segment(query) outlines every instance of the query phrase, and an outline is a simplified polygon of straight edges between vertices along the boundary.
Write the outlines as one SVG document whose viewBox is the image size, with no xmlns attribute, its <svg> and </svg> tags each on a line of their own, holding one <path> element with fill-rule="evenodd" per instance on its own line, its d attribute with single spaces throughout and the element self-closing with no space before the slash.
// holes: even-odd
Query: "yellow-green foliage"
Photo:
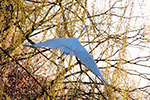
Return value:
<svg viewBox="0 0 150 100">
<path fill-rule="evenodd" d="M 52 100 L 78 100 L 82 99 L 101 100 L 120 100 L 143 99 L 147 96 L 146 92 L 147 88 L 143 86 L 144 92 L 137 86 L 140 84 L 139 80 L 135 86 L 136 80 L 132 79 L 131 77 L 134 73 L 130 72 L 127 68 L 133 65 L 137 65 L 134 61 L 140 59 L 130 59 L 130 55 L 128 47 L 133 45 L 129 39 L 137 40 L 140 41 L 139 36 L 142 36 L 142 28 L 137 31 L 130 25 L 132 17 L 132 2 L 129 0 L 117 2 L 112 2 L 115 0 L 103 0 L 102 4 L 105 8 L 101 9 L 97 9 L 95 0 L 90 5 L 88 0 L 2 0 L 0 3 L 0 78 L 0 99 L 9 99 L 16 100 L 25 99 L 23 100 L 33 99 L 42 100 L 40 99 Z M 85 24 L 88 24 L 89 26 L 80 38 L 80 41 L 93 57 L 97 64 L 101 72 L 105 78 L 114 88 L 107 86 L 97 77 L 88 70 L 85 65 L 79 62 L 76 58 L 62 53 L 58 50 L 53 50 L 45 48 L 29 48 L 22 46 L 25 44 L 29 44 L 36 43 L 55 38 L 67 38 L 78 37 L 82 29 Z M 149 30 L 144 32 L 145 36 L 140 38 L 149 43 L 148 35 L 149 37 Z M 113 14 L 119 11 L 114 9 L 119 9 L 121 15 Z M 125 16 L 128 11 L 130 13 L 128 18 Z M 132 36 L 132 32 L 137 32 L 136 35 Z M 91 6 L 92 10 L 89 10 L 89 6 Z M 135 74 L 141 76 L 135 71 Z M 139 65 L 142 67 L 145 65 Z"/>
</svg>

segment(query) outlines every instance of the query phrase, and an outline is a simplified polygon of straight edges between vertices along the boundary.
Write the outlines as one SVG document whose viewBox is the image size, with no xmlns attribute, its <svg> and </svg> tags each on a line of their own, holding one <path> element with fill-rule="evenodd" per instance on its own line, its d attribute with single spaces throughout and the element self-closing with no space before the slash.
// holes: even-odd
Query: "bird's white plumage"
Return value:
<svg viewBox="0 0 150 100">
<path fill-rule="evenodd" d="M 62 52 L 66 54 L 75 56 L 81 60 L 81 62 L 85 64 L 91 71 L 102 79 L 107 85 L 111 86 L 103 77 L 98 68 L 95 62 L 92 57 L 87 51 L 80 43 L 78 39 L 79 38 L 68 38 L 70 39 L 63 38 L 59 38 L 57 39 L 53 39 L 43 42 L 31 45 L 26 45 L 24 46 L 35 47 L 47 47 L 53 49 L 57 49 L 57 48 L 61 50 Z"/>
</svg>

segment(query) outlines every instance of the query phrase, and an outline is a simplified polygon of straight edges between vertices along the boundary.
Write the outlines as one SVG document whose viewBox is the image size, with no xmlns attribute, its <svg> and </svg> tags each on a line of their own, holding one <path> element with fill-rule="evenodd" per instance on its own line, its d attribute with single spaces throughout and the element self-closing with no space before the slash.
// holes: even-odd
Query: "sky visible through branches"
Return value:
<svg viewBox="0 0 150 100">
<path fill-rule="evenodd" d="M 14 100 L 27 99 L 50 99 L 59 100 L 60 98 L 64 100 L 74 100 L 78 99 L 95 100 L 126 100 L 130 99 L 145 100 L 149 99 L 150 89 L 150 46 L 150 7 L 149 9 L 150 1 L 148 0 L 1 0 L 0 3 L 0 99 L 8 99 L 10 98 Z M 92 57 L 96 63 L 104 78 L 109 83 L 115 87 L 115 88 L 108 87 L 107 85 L 103 84 L 102 80 L 94 74 L 82 63 L 76 57 L 64 54 L 58 50 L 54 50 L 47 48 L 29 48 L 22 46 L 42 42 L 50 39 L 63 38 L 76 38 L 79 36 L 82 29 L 86 24 L 88 26 L 80 37 L 79 41 Z"/>
<path fill-rule="evenodd" d="M 141 27 L 146 29 L 145 32 L 146 30 L 149 34 L 150 18 L 150 1 L 148 0 L 135 0 L 130 2 L 131 4 L 129 8 L 131 7 L 132 8 L 132 12 L 130 11 L 131 9 L 128 9 L 127 11 L 127 15 L 125 15 L 128 20 L 128 16 L 130 16 L 131 18 L 130 22 L 131 21 L 130 25 L 134 28 L 134 27 L 139 28 Z M 139 65 L 150 65 L 149 57 L 150 53 L 150 49 L 149 51 L 150 46 L 146 44 L 150 44 L 148 43 L 146 43 L 141 46 L 143 47 L 138 46 L 139 42 L 140 41 L 136 41 L 135 43 L 128 47 L 128 51 L 129 55 L 128 59 L 133 60 L 131 59 L 135 59 L 139 57 L 145 58 L 145 60 L 144 62 L 140 62 L 140 60 L 135 61 L 141 63 L 136 65 L 138 66 L 134 66 L 130 65 L 128 67 L 131 71 L 134 70 L 135 70 L 140 73 L 140 72 L 150 74 L 150 68 L 146 67 L 142 67 Z M 112 0 L 111 3 L 110 2 L 109 0 L 106 0 L 106 2 L 103 2 L 103 0 L 94 0 L 94 3 L 93 0 L 88 0 L 88 9 L 90 13 L 95 12 L 95 15 L 99 15 L 99 11 L 102 11 L 104 9 L 109 9 L 109 2 L 111 5 L 112 2 L 112 4 L 117 0 Z M 131 77 L 137 81 L 137 82 L 141 80 L 140 86 L 145 86 L 149 84 L 150 86 L 150 84 L 149 80 L 146 80 L 137 76 Z M 113 18 L 114 22 L 115 20 L 118 21 L 118 17 L 120 17 L 116 14 L 121 15 L 120 9 L 116 7 L 115 11 L 113 12 L 115 13 Z M 150 39 L 150 35 L 146 35 L 145 38 Z M 127 0 L 124 0 L 124 4 L 126 4 Z M 150 79 L 150 75 L 146 75 L 148 76 L 146 77 Z M 134 32 L 130 35 L 136 34 L 136 31 L 134 34 Z M 124 5 L 119 5 L 120 7 Z M 130 13 L 132 13 L 131 17 L 130 14 Z M 130 42 L 131 40 L 127 41 Z M 92 8 L 94 7 L 95 9 Z"/>
</svg>

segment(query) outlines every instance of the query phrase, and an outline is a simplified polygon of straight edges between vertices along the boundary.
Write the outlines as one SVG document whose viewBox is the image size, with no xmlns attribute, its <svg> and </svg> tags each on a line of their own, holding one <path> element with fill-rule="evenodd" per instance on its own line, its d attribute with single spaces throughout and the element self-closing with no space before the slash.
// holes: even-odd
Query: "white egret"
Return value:
<svg viewBox="0 0 150 100">
<path fill-rule="evenodd" d="M 64 38 L 60 38 L 48 40 L 44 42 L 39 43 L 30 45 L 25 45 L 23 46 L 32 47 L 47 47 L 53 49 L 59 49 L 64 53 L 70 55 L 75 56 L 80 59 L 80 61 L 86 65 L 92 72 L 98 76 L 108 85 L 112 87 L 103 77 L 98 68 L 93 58 L 92 57 L 87 51 L 80 43 L 79 40 L 78 40 L 81 35 L 80 33 L 80 36 L 77 38 L 67 38 L 69 39 Z M 82 29 L 81 34 L 83 31 L 87 26 L 86 24 L 85 27 Z"/>
</svg>

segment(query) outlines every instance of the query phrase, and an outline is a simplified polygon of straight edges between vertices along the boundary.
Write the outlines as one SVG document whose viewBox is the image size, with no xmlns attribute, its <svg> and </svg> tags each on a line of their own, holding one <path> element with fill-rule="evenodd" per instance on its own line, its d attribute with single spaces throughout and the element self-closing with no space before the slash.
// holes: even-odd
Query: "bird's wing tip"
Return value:
<svg viewBox="0 0 150 100">
<path fill-rule="evenodd" d="M 22 45 L 25 47 L 35 47 L 32 45 Z"/>
</svg>

